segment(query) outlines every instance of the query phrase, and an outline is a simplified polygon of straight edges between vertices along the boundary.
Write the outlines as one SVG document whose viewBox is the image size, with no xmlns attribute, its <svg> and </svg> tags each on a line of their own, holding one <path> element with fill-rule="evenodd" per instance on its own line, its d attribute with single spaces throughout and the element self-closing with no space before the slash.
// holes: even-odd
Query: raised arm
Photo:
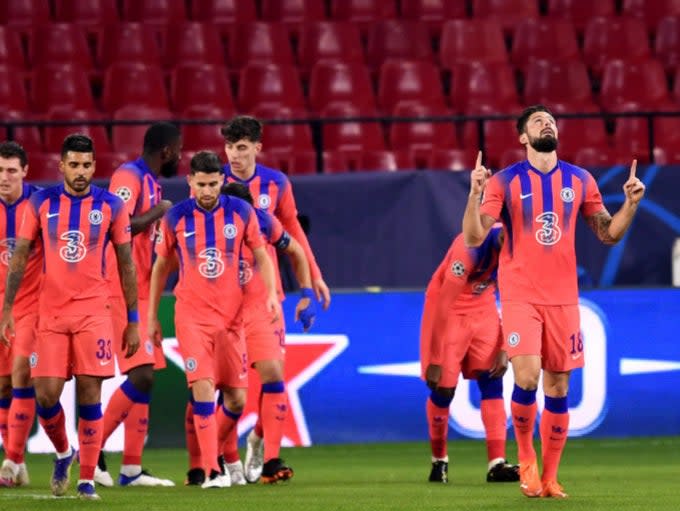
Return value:
<svg viewBox="0 0 680 511">
<path fill-rule="evenodd" d="M 131 247 L 131 243 L 128 242 L 114 245 L 116 253 L 118 271 L 121 285 L 127 308 L 128 322 L 123 335 L 123 350 L 126 350 L 126 358 L 131 357 L 138 350 L 140 342 L 138 327 L 139 322 L 137 281 L 136 270 L 132 258 Z"/>
<path fill-rule="evenodd" d="M 14 322 L 12 314 L 12 309 L 16 295 L 21 283 L 25 270 L 32 241 L 24 238 L 19 238 L 16 241 L 15 247 L 9 265 L 5 290 L 2 318 L 0 321 L 0 330 L 2 342 L 8 347 L 14 335 Z"/>
<path fill-rule="evenodd" d="M 493 217 L 481 213 L 480 208 L 482 197 L 487 185 L 491 172 L 482 165 L 482 152 L 479 151 L 475 165 L 475 167 L 471 173 L 470 192 L 464 214 L 462 225 L 462 229 L 465 245 L 469 247 L 476 247 L 481 245 L 495 221 Z"/>
</svg>

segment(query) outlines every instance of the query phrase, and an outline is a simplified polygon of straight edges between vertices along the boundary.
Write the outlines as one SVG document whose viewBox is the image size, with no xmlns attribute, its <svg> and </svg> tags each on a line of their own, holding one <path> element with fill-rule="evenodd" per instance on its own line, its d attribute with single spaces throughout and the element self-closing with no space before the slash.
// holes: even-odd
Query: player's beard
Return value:
<svg viewBox="0 0 680 511">
<path fill-rule="evenodd" d="M 160 168 L 160 175 L 164 177 L 168 178 L 176 176 L 178 171 L 179 161 L 175 159 L 167 162 L 163 163 Z"/>
<path fill-rule="evenodd" d="M 211 210 L 216 206 L 217 202 L 219 196 L 217 196 L 213 198 L 204 198 L 206 199 L 199 198 L 197 199 L 200 207 L 207 211 Z"/>
<path fill-rule="evenodd" d="M 541 153 L 550 153 L 556 150 L 558 146 L 558 140 L 554 137 L 555 136 L 551 134 L 534 138 L 529 137 L 529 143 L 534 150 Z"/>
<path fill-rule="evenodd" d="M 91 180 L 80 176 L 70 181 L 66 178 L 66 182 L 70 188 L 76 192 L 82 192 L 86 190 L 90 186 Z"/>
</svg>

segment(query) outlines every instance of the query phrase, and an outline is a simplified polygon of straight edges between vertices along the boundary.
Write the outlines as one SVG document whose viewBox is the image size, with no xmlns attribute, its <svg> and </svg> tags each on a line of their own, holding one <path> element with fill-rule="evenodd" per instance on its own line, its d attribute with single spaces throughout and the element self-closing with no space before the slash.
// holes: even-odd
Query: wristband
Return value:
<svg viewBox="0 0 680 511">
<path fill-rule="evenodd" d="M 314 300 L 315 298 L 315 294 L 312 288 L 301 288 L 301 294 L 303 298 L 309 298 L 310 300 Z"/>
<path fill-rule="evenodd" d="M 135 322 L 138 323 L 139 321 L 139 314 L 137 310 L 133 310 L 128 310 L 127 315 L 128 324 L 129 323 Z"/>
</svg>

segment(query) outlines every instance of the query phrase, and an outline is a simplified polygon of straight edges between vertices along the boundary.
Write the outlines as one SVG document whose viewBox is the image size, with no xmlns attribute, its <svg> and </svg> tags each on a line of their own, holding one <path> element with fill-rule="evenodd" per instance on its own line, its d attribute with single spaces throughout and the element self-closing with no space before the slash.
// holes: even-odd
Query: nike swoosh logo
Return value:
<svg viewBox="0 0 680 511">
<path fill-rule="evenodd" d="M 522 200 L 529 197 L 533 195 L 533 193 L 530 193 L 526 194 L 520 194 L 520 199 L 522 199 Z"/>
<path fill-rule="evenodd" d="M 247 377 L 247 373 L 243 373 L 245 374 L 240 374 L 239 377 L 240 381 L 241 380 Z"/>
<path fill-rule="evenodd" d="M 580 358 L 582 354 L 580 353 L 576 355 L 572 355 L 572 360 L 576 360 Z"/>
<path fill-rule="evenodd" d="M 155 194 L 150 194 L 149 197 L 149 199 L 153 199 L 155 196 Z"/>
<path fill-rule="evenodd" d="M 100 366 L 104 366 L 108 365 L 111 361 L 112 360 L 107 360 L 109 361 L 100 361 Z"/>
<path fill-rule="evenodd" d="M 195 234 L 195 231 L 191 232 L 184 232 L 183 234 L 185 238 L 192 236 Z"/>
<path fill-rule="evenodd" d="M 48 213 L 46 216 L 47 219 L 52 218 L 60 215 L 59 214 L 58 212 L 56 213 Z"/>
<path fill-rule="evenodd" d="M 209 427 L 209 425 L 205 425 L 203 426 L 199 426 L 200 431 L 201 430 L 205 429 Z"/>
</svg>

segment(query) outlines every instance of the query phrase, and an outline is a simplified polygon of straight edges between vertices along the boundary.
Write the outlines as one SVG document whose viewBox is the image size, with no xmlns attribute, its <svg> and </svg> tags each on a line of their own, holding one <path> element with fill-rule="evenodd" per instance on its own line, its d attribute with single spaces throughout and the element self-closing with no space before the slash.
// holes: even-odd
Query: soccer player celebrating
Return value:
<svg viewBox="0 0 680 511">
<path fill-rule="evenodd" d="M 553 116 L 545 106 L 537 105 L 524 110 L 516 122 L 520 141 L 526 148 L 527 159 L 511 166 L 492 176 L 482 164 L 480 153 L 471 176 L 471 189 L 463 220 L 463 229 L 466 246 L 480 246 L 496 219 L 502 219 L 507 235 L 499 260 L 499 283 L 502 308 L 504 343 L 513 367 L 515 382 L 511 407 L 520 463 L 520 489 L 528 497 L 568 497 L 557 480 L 559 462 L 566 442 L 569 419 L 567 397 L 570 372 L 584 365 L 584 340 L 580 327 L 575 249 L 575 214 L 579 212 L 604 244 L 615 244 L 629 228 L 646 187 L 636 176 L 636 160 L 632 164 L 628 179 L 623 186 L 625 200 L 619 211 L 612 216 L 604 206 L 595 179 L 585 170 L 557 158 L 558 130 Z M 532 438 L 537 411 L 534 398 L 542 368 L 545 406 L 540 425 L 542 445 L 543 471 L 540 477 Z"/>
<path fill-rule="evenodd" d="M 324 309 L 328 308 L 331 299 L 329 289 L 324 281 L 306 236 L 299 222 L 297 210 L 291 184 L 285 175 L 280 171 L 266 167 L 256 162 L 257 155 L 262 149 L 262 124 L 257 119 L 247 116 L 236 116 L 222 127 L 221 132 L 225 140 L 225 151 L 229 162 L 224 168 L 227 182 L 238 182 L 248 187 L 254 200 L 254 207 L 271 213 L 280 221 L 284 228 L 303 248 L 309 263 L 315 297 L 323 303 Z M 246 478 L 253 483 L 258 480 L 263 469 L 264 446 L 263 441 L 263 425 L 260 417 L 247 439 L 247 449 L 245 462 Z M 275 250 L 272 246 L 270 252 L 275 265 L 278 265 Z M 282 317 L 279 330 L 285 335 L 285 325 Z M 283 296 L 279 275 L 277 281 L 281 300 Z"/>
<path fill-rule="evenodd" d="M 9 345 L 0 342 L 0 429 L 5 450 L 5 459 L 0 470 L 0 487 L 22 486 L 30 483 L 24 459 L 26 443 L 35 418 L 35 393 L 30 376 L 29 357 L 34 348 L 38 316 L 38 296 L 42 272 L 42 245 L 34 243 L 30 251 L 22 284 L 18 290 L 12 311 L 17 320 L 15 327 L 16 335 Z M 31 196 L 38 188 L 24 183 L 28 168 L 27 155 L 19 144 L 10 141 L 0 143 L 0 235 L 2 250 L 0 254 L 0 289 L 3 294 L 9 262 L 23 215 Z"/>
<path fill-rule="evenodd" d="M 214 398 L 217 367 L 228 368 L 230 380 L 219 384 L 227 402 L 247 375 L 247 362 L 244 342 L 230 342 L 227 333 L 242 306 L 242 292 L 239 280 L 239 263 L 244 245 L 251 250 L 265 282 L 267 294 L 264 312 L 273 323 L 281 313 L 276 291 L 274 267 L 266 251 L 254 211 L 245 201 L 220 194 L 224 179 L 222 167 L 216 154 L 202 150 L 191 159 L 189 183 L 194 197 L 179 203 L 170 209 L 163 220 L 156 248 L 157 257 L 152 270 L 149 312 L 149 335 L 154 339 L 160 335 L 157 313 L 161 293 L 176 255 L 180 265 L 179 281 L 176 287 L 175 328 L 185 366 L 186 377 L 192 393 L 194 423 L 205 472 L 208 476 L 203 484 L 203 488 L 230 486 L 230 474 L 221 475 L 218 463 L 218 440 Z"/>
<path fill-rule="evenodd" d="M 125 437 L 122 463 L 119 480 L 120 486 L 175 486 L 172 481 L 151 476 L 146 470 L 142 470 L 141 461 L 144 444 L 148 429 L 150 399 L 154 369 L 165 368 L 165 360 L 161 346 L 148 339 L 146 324 L 150 280 L 154 246 L 159 220 L 172 205 L 170 201 L 162 200 L 159 176 L 168 177 L 175 176 L 180 159 L 181 137 L 179 129 L 171 123 L 159 122 L 150 126 L 145 133 L 142 154 L 138 159 L 124 164 L 114 172 L 108 189 L 123 200 L 126 212 L 130 218 L 132 236 L 132 255 L 137 271 L 139 297 L 141 348 L 133 357 L 126 358 L 119 343 L 115 343 L 119 370 L 128 377 L 113 394 L 104 414 L 103 447 L 111 434 L 122 422 L 125 426 Z M 115 339 L 120 339 L 124 331 L 126 317 L 124 300 L 115 266 L 110 263 L 111 305 Z M 105 486 L 113 486 L 113 481 L 107 470 L 103 452 L 100 456 L 94 480 Z"/>
<path fill-rule="evenodd" d="M 449 406 L 452 402 L 460 373 L 469 379 L 476 379 L 481 395 L 481 414 L 485 429 L 488 460 L 487 482 L 518 481 L 518 466 L 506 463 L 505 455 L 507 418 L 504 410 L 502 377 L 507 369 L 507 355 L 498 344 L 502 340 L 495 296 L 498 257 L 502 244 L 502 226 L 498 224 L 493 227 L 480 247 L 471 249 L 465 247 L 462 234 L 456 237 L 444 259 L 435 272 L 427 288 L 421 328 L 421 360 L 422 376 L 432 390 L 426 404 L 426 409 L 432 453 L 432 468 L 429 481 L 448 483 L 447 439 Z"/>
<path fill-rule="evenodd" d="M 15 249 L 9 265 L 0 329 L 5 341 L 11 341 L 16 329 L 12 310 L 29 258 L 31 244 L 39 240 L 44 250 L 43 281 L 39 299 L 39 323 L 35 349 L 30 358 L 31 374 L 34 379 L 39 421 L 58 452 L 50 487 L 54 495 L 61 496 L 68 490 L 70 469 L 77 452 L 69 444 L 66 433 L 64 412 L 59 401 L 65 381 L 75 374 L 79 415 L 78 427 L 80 472 L 77 488 L 80 498 L 97 499 L 93 479 L 102 439 L 101 386 L 103 379 L 114 376 L 112 323 L 108 304 L 109 290 L 103 271 L 106 245 L 110 239 L 115 247 L 121 284 L 126 301 L 128 322 L 121 341 L 125 347 L 127 356 L 132 358 L 139 346 L 136 273 L 131 254 L 129 219 L 121 199 L 105 190 L 90 184 L 96 167 L 92 140 L 83 135 L 76 134 L 67 136 L 62 145 L 60 169 L 64 176 L 63 184 L 35 192 L 31 197 L 18 233 Z"/>
</svg>

